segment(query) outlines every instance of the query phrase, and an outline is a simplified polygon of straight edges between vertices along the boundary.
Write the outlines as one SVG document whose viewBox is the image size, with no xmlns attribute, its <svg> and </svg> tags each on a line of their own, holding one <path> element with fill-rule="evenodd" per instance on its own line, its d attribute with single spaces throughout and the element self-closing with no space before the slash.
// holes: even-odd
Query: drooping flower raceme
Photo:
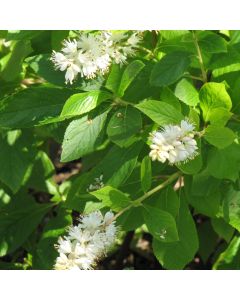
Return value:
<svg viewBox="0 0 240 300">
<path fill-rule="evenodd" d="M 189 122 L 185 120 L 182 120 L 180 125 L 165 125 L 161 130 L 152 132 L 151 135 L 151 144 L 150 146 L 151 150 L 149 155 L 153 161 L 157 160 L 163 163 L 167 161 L 171 164 L 173 164 L 187 161 L 194 158 L 197 154 L 198 147 L 195 139 L 194 138 L 194 125 Z"/>
<path fill-rule="evenodd" d="M 59 255 L 56 261 L 55 269 L 60 270 L 78 269 L 83 270 L 92 269 L 96 265 L 97 261 L 105 255 L 107 251 L 115 242 L 116 234 L 117 229 L 113 220 L 114 214 L 111 212 L 107 212 L 104 217 L 100 211 L 95 211 L 81 218 L 80 223 L 76 226 L 72 226 L 69 228 L 68 235 L 59 238 L 57 248 Z"/>
<path fill-rule="evenodd" d="M 75 79 L 79 73 L 81 77 L 92 78 L 96 77 L 97 74 L 105 74 L 113 61 L 117 64 L 121 64 L 125 62 L 128 56 L 132 56 L 135 54 L 136 48 L 141 40 L 140 33 L 136 32 L 129 36 L 125 33 L 118 32 L 114 33 L 105 31 L 95 34 L 90 34 L 82 33 L 77 40 L 63 40 L 63 47 L 60 52 L 53 51 L 51 59 L 55 65 L 55 68 L 65 72 L 65 78 L 66 82 L 72 84 L 74 79 Z"/>
</svg>

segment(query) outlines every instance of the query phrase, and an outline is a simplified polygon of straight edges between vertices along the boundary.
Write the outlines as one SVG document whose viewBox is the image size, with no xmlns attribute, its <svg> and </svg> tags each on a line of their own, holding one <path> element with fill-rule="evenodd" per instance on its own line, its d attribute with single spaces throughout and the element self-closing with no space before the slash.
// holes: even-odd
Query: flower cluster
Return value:
<svg viewBox="0 0 240 300">
<path fill-rule="evenodd" d="M 100 177 L 94 178 L 94 183 L 89 185 L 88 189 L 87 187 L 87 192 L 90 192 L 95 191 L 104 187 L 103 179 L 103 175 L 100 175 Z"/>
<path fill-rule="evenodd" d="M 195 139 L 194 138 L 194 125 L 193 125 L 187 121 L 182 120 L 180 125 L 167 125 L 163 127 L 161 131 L 155 131 L 151 133 L 151 140 L 152 144 L 150 146 L 151 150 L 149 155 L 153 161 L 157 160 L 163 163 L 168 160 L 171 164 L 178 163 L 192 159 L 197 155 L 197 151 L 198 147 Z"/>
<path fill-rule="evenodd" d="M 77 269 L 84 270 L 91 269 L 95 266 L 97 261 L 106 254 L 107 250 L 112 246 L 115 240 L 117 229 L 113 220 L 114 214 L 111 212 L 107 212 L 104 217 L 100 211 L 95 211 L 81 218 L 80 223 L 76 226 L 72 226 L 69 228 L 68 235 L 63 238 L 59 238 L 57 247 L 59 254 L 54 268 L 58 270 Z"/>
<path fill-rule="evenodd" d="M 66 71 L 65 76 L 66 83 L 72 83 L 79 73 L 81 77 L 92 78 L 96 77 L 97 74 L 105 74 L 108 70 L 111 63 L 121 64 L 125 62 L 128 56 L 134 55 L 136 48 L 141 40 L 140 34 L 137 31 L 130 36 L 125 33 L 117 32 L 113 33 L 105 31 L 95 34 L 90 34 L 82 33 L 77 40 L 63 40 L 63 47 L 60 52 L 53 51 L 51 59 L 55 65 L 55 68 L 61 71 Z"/>
</svg>

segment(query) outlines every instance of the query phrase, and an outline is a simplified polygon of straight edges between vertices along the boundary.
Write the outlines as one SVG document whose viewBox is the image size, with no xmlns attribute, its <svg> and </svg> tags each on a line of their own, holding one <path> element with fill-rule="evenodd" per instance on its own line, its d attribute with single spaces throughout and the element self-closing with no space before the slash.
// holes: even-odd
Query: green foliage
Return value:
<svg viewBox="0 0 240 300">
<path fill-rule="evenodd" d="M 180 78 L 182 77 L 184 73 L 187 69 L 190 64 L 191 61 L 189 57 L 189 54 L 185 52 L 174 52 L 164 56 L 154 67 L 151 74 L 150 81 L 153 86 L 167 86 L 175 82 Z"/>
<path fill-rule="evenodd" d="M 62 146 L 62 150 L 61 161 L 65 162 L 77 159 L 83 156 L 92 152 L 101 144 L 102 140 L 101 133 L 104 127 L 104 124 L 106 120 L 108 111 L 104 111 L 97 116 L 92 118 L 88 115 L 76 120 L 72 121 L 67 128 L 65 133 L 63 142 Z"/>
<path fill-rule="evenodd" d="M 162 125 L 176 123 L 180 122 L 183 118 L 182 114 L 171 105 L 161 101 L 152 100 L 148 100 L 136 105 L 136 107 L 150 118 L 159 125 Z"/>
<path fill-rule="evenodd" d="M 80 216 L 99 210 L 103 213 L 114 211 L 118 232 L 117 243 L 113 251 L 113 259 L 120 257 L 118 252 L 128 231 L 132 231 L 133 240 L 129 247 L 131 254 L 135 255 L 140 241 L 147 239 L 149 247 L 146 251 L 142 249 L 143 257 L 154 255 L 164 269 L 212 268 L 217 269 L 239 269 L 240 195 L 240 111 L 239 106 L 240 36 L 238 31 L 198 30 L 168 30 L 138 32 L 141 38 L 139 44 L 132 48 L 124 48 L 126 53 L 97 73 L 90 73 L 92 66 L 76 71 L 81 64 L 72 66 L 74 58 L 67 62 L 63 59 L 56 68 L 53 51 L 61 51 L 64 39 L 78 39 L 78 30 L 5 30 L 0 32 L 0 257 L 0 269 L 53 269 L 58 254 L 55 247 L 59 237 L 67 234 L 68 225 L 78 224 Z M 197 150 L 185 160 L 174 164 L 151 161 L 150 150 L 154 148 L 150 135 L 153 131 L 164 129 L 166 125 L 179 125 L 185 119 L 196 127 L 184 132 L 185 141 L 177 137 L 172 150 L 164 139 L 158 142 L 157 154 L 165 152 L 166 156 L 182 153 L 186 147 L 191 150 L 188 138 L 190 133 L 197 144 Z M 97 63 L 98 67 L 106 63 L 101 58 Z M 87 34 L 99 35 L 99 31 L 93 30 Z M 133 31 L 120 31 L 130 37 Z M 174 141 L 174 134 L 168 126 L 170 136 Z M 129 43 L 126 38 L 124 47 Z"/>
<path fill-rule="evenodd" d="M 125 194 L 118 190 L 109 186 L 108 186 L 103 187 L 103 188 L 91 193 L 93 195 L 98 199 L 101 200 L 104 205 L 105 206 L 109 207 L 114 211 L 119 211 L 124 208 L 128 206 L 130 204 L 130 200 Z"/>
<path fill-rule="evenodd" d="M 133 107 L 129 106 L 128 106 L 124 108 L 119 108 L 112 116 L 108 124 L 107 129 L 107 133 L 110 140 L 121 147 L 126 146 L 129 142 L 129 138 L 133 136 L 141 130 L 142 126 L 142 119 L 141 115 L 139 111 Z"/>
</svg>

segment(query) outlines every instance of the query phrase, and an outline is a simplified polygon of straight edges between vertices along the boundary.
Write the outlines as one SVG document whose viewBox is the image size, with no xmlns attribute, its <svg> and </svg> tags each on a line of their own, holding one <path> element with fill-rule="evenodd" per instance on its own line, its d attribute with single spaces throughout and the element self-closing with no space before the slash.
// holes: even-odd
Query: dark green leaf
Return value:
<svg viewBox="0 0 240 300">
<path fill-rule="evenodd" d="M 187 69 L 190 64 L 191 61 L 189 57 L 189 54 L 185 52 L 174 52 L 164 56 L 155 66 L 153 69 L 150 79 L 150 83 L 154 86 L 166 86 L 171 84 L 175 82 L 180 78 L 181 78 L 184 73 Z"/>
<path fill-rule="evenodd" d="M 151 160 L 149 156 L 145 156 L 143 160 L 142 159 L 141 168 L 141 183 L 142 189 L 145 193 L 146 192 L 151 188 L 152 180 L 152 175 Z"/>
<path fill-rule="evenodd" d="M 108 124 L 107 131 L 107 132 L 109 139 L 115 143 L 120 146 L 124 146 L 128 143 L 128 139 L 135 134 L 140 131 L 140 130 L 142 126 L 142 120 L 140 112 L 133 107 L 129 106 L 126 106 L 128 107 L 118 109 L 111 118 Z"/>
<path fill-rule="evenodd" d="M 146 205 L 144 205 L 143 215 L 144 217 L 145 223 L 149 231 L 153 236 L 154 238 L 163 242 L 163 243 L 167 243 L 176 241 L 179 239 L 177 230 L 176 223 L 172 215 L 167 212 L 157 208 Z"/>
</svg>

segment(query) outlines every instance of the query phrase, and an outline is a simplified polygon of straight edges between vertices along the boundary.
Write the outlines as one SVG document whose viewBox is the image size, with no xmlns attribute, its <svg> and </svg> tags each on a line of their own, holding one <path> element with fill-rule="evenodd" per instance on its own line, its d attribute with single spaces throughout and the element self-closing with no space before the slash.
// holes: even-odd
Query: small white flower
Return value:
<svg viewBox="0 0 240 300">
<path fill-rule="evenodd" d="M 87 189 L 87 192 L 89 192 L 97 190 L 103 187 L 104 187 L 103 179 L 103 175 L 100 175 L 99 179 L 98 177 L 94 179 L 94 183 L 90 184 Z"/>
<path fill-rule="evenodd" d="M 130 37 L 125 33 L 117 32 L 113 33 L 104 31 L 96 34 L 91 34 L 81 33 L 78 40 L 67 40 L 63 41 L 63 47 L 60 52 L 53 51 L 52 57 L 51 59 L 55 65 L 55 68 L 61 71 L 66 71 L 65 78 L 66 82 L 72 84 L 78 74 L 88 79 L 91 79 L 95 77 L 99 74 L 103 75 L 108 71 L 112 62 L 123 65 L 126 61 L 128 56 L 133 56 L 135 53 L 135 48 L 140 40 L 138 33 L 133 33 Z"/>
<path fill-rule="evenodd" d="M 168 160 L 170 164 L 180 163 L 189 159 L 193 159 L 197 154 L 198 147 L 195 139 L 194 138 L 194 125 L 188 122 L 189 121 L 182 120 L 180 125 L 164 125 L 161 131 L 156 131 L 152 132 L 151 136 L 151 140 L 152 144 L 150 146 L 151 150 L 149 155 L 153 161 L 157 160 L 163 163 Z"/>
<path fill-rule="evenodd" d="M 129 44 L 134 47 L 135 47 L 140 43 L 142 39 L 139 34 L 135 33 L 133 34 L 132 34 L 130 38 L 127 40 L 128 44 Z"/>
</svg>

